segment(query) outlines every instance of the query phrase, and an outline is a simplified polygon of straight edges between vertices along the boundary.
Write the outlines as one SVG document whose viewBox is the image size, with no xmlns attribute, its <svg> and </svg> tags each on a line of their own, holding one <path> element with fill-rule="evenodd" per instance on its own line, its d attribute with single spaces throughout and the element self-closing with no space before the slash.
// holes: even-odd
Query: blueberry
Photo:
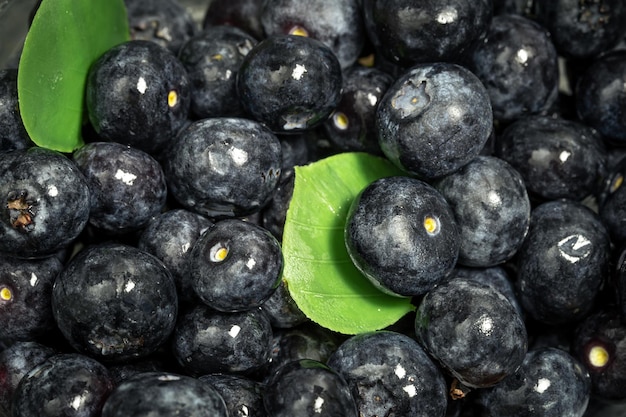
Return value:
<svg viewBox="0 0 626 417">
<path fill-rule="evenodd" d="M 375 285 L 385 292 L 400 296 L 410 296 L 423 294 L 435 286 L 451 273 L 457 261 L 460 244 L 457 225 L 451 208 L 442 195 L 433 186 L 414 178 L 397 176 L 380 179 L 368 185 L 353 201 L 347 217 L 345 229 L 345 242 L 348 253 L 355 266 Z"/>
<path fill-rule="evenodd" d="M 263 397 L 264 404 L 268 414 L 273 417 L 323 417 L 329 416 L 358 417 L 356 405 L 346 381 L 341 375 L 321 362 L 308 359 L 303 359 L 287 363 L 281 367 L 268 379 Z"/>
<path fill-rule="evenodd" d="M 194 244 L 198 239 L 213 223 L 210 219 L 190 211 L 178 208 L 168 210 L 154 217 L 141 232 L 137 244 L 138 248 L 155 256 L 163 262 L 172 275 L 176 285 L 178 295 L 180 300 L 190 300 L 195 298 L 188 272 L 188 259 Z"/>
<path fill-rule="evenodd" d="M 528 230 L 530 220 L 531 204 L 522 177 L 509 163 L 496 157 L 480 155 L 459 170 L 442 178 L 434 183 L 435 188 L 439 191 L 450 205 L 458 225 L 460 240 L 458 263 L 465 266 L 486 267 L 502 264 L 512 258 L 521 246 Z"/>
<path fill-rule="evenodd" d="M 343 74 L 343 84 L 341 100 L 329 119 L 323 123 L 324 130 L 328 137 L 341 151 L 359 151 L 382 155 L 375 124 L 375 118 L 376 110 L 381 99 L 384 94 L 394 81 L 393 77 L 379 69 L 371 67 L 354 66 L 345 70 Z"/>
<path fill-rule="evenodd" d="M 164 165 L 167 180 L 171 194 L 183 207 L 209 217 L 223 218 L 244 216 L 257 212 L 268 203 L 274 193 L 280 177 L 282 158 L 281 146 L 277 137 L 263 125 L 252 120 L 241 118 L 209 118 L 194 122 L 177 137 L 176 142 L 166 157 Z"/>
<path fill-rule="evenodd" d="M 230 417 L 223 399 L 216 390 L 206 383 L 190 376 L 161 371 L 162 372 L 146 372 L 140 373 L 123 382 L 114 389 L 106 400 L 102 409 L 102 417 L 178 416 L 211 417 Z"/>
<path fill-rule="evenodd" d="M 482 417 L 539 415 L 549 417 L 576 416 L 583 417 L 591 396 L 591 382 L 589 374 L 579 361 L 565 351 L 554 348 L 545 348 L 528 352 L 518 370 L 494 387 L 478 391 L 478 401 L 481 405 L 483 410 Z"/>
<path fill-rule="evenodd" d="M 0 151 L 6 151 L 16 149 L 22 149 L 30 147 L 34 145 L 24 127 L 19 109 L 17 83 L 17 69 L 10 69 L 0 70 Z"/>
<path fill-rule="evenodd" d="M 0 154 L 0 194 L 4 206 L 0 214 L 0 253 L 20 257 L 43 257 L 51 255 L 72 243 L 84 229 L 88 221 L 89 215 L 90 196 L 88 184 L 84 176 L 71 160 L 63 154 L 40 147 L 9 151 Z"/>
<path fill-rule="evenodd" d="M 124 0 L 127 12 L 131 39 L 148 40 L 156 43 L 171 50 L 174 55 L 178 53 L 183 43 L 194 35 L 196 31 L 196 24 L 188 10 L 177 0 Z"/>
<path fill-rule="evenodd" d="M 280 279 L 280 284 L 268 299 L 261 305 L 261 309 L 265 312 L 269 319 L 272 326 L 276 329 L 291 328 L 306 322 L 308 318 L 300 309 L 291 296 L 286 281 Z"/>
<path fill-rule="evenodd" d="M 194 291 L 203 302 L 216 310 L 228 312 L 250 310 L 261 306 L 272 294 L 280 283 L 283 261 L 280 244 L 274 236 L 260 226 L 238 219 L 225 219 L 214 224 L 196 241 L 189 257 L 189 271 Z"/>
<path fill-rule="evenodd" d="M 521 15 L 500 15 L 494 17 L 484 42 L 480 43 L 473 52 L 469 66 L 480 79 L 488 91 L 492 106 L 494 119 L 503 122 L 509 122 L 528 115 L 539 114 L 549 109 L 555 102 L 557 98 L 559 74 L 556 49 L 547 30 L 536 22 Z"/>
<path fill-rule="evenodd" d="M 625 403 L 626 395 L 626 327 L 615 310 L 607 306 L 591 313 L 577 325 L 572 348 L 573 353 L 584 365 L 591 377 L 592 394 L 597 398 L 606 401 Z"/>
<path fill-rule="evenodd" d="M 579 122 L 558 117 L 540 116 L 522 117 L 506 127 L 497 138 L 495 145 L 495 154 L 509 163 L 522 175 L 527 189 L 533 199 L 543 201 L 564 198 L 580 200 L 590 195 L 597 194 L 598 189 L 607 174 L 607 152 L 606 147 L 597 131 Z"/>
<path fill-rule="evenodd" d="M 263 391 L 265 387 L 263 383 L 243 376 L 227 374 L 208 374 L 198 377 L 199 380 L 211 385 L 220 395 L 224 399 L 229 417 L 267 417 L 263 402 Z"/>
<path fill-rule="evenodd" d="M 328 360 L 327 365 L 339 373 L 345 378 L 353 393 L 359 412 L 359 416 L 386 416 L 395 415 L 399 416 L 430 417 L 446 415 L 447 400 L 446 383 L 440 369 L 415 340 L 403 334 L 386 330 L 364 333 L 351 337 L 340 345 Z"/>
<path fill-rule="evenodd" d="M 287 168 L 283 166 L 280 178 L 272 198 L 266 206 L 260 211 L 261 221 L 260 225 L 270 232 L 281 242 L 288 208 L 293 194 L 295 175 L 293 167 Z M 282 148 L 284 152 L 285 147 Z"/>
<path fill-rule="evenodd" d="M 362 0 L 363 13 L 367 32 L 376 50 L 388 60 L 406 67 L 419 63 L 430 62 L 457 62 L 462 60 L 487 31 L 492 17 L 492 0 L 481 0 L 472 2 L 455 0 L 414 2 L 406 0 Z"/>
<path fill-rule="evenodd" d="M 376 114 L 376 122 L 380 147 L 386 156 L 398 167 L 410 173 L 426 179 L 436 178 L 454 172 L 478 155 L 486 143 L 492 131 L 492 112 L 487 91 L 478 78 L 467 69 L 456 64 L 440 63 L 417 64 L 401 75 L 387 91 L 379 103 Z"/>
<path fill-rule="evenodd" d="M 535 15 L 537 20 L 549 30 L 555 46 L 560 54 L 568 58 L 577 59 L 591 58 L 616 46 L 623 37 L 623 23 L 626 18 L 626 8 L 624 3 L 619 0 L 588 1 L 568 0 L 535 0 Z"/>
<path fill-rule="evenodd" d="M 237 75 L 237 89 L 244 111 L 252 118 L 267 125 L 272 131 L 293 133 L 310 129 L 321 124 L 327 119 L 339 102 L 341 97 L 342 75 L 339 61 L 331 49 L 320 41 L 312 38 L 292 35 L 275 35 L 262 40 L 246 55 Z"/>
<path fill-rule="evenodd" d="M 92 142 L 81 147 L 73 153 L 73 160 L 87 179 L 90 189 L 90 224 L 111 234 L 122 234 L 143 228 L 153 216 L 157 215 L 166 207 L 167 187 L 163 170 L 159 162 L 147 153 L 136 148 L 114 142 Z"/>
<path fill-rule="evenodd" d="M 365 29 L 358 0 L 311 0 L 304 2 L 297 0 L 268 0 L 263 3 L 260 15 L 260 20 L 266 36 L 287 35 L 297 35 L 310 37 L 321 41 L 331 49 L 338 59 L 342 69 L 346 69 L 352 66 L 357 61 L 365 42 Z"/>
<path fill-rule="evenodd" d="M 242 30 L 232 26 L 221 25 L 208 27 L 188 40 L 182 47 L 178 56 L 188 72 L 191 88 L 191 111 L 194 117 L 199 118 L 226 116 L 241 116 L 243 112 L 236 89 L 236 77 L 240 66 L 244 58 L 258 41 Z"/>
<path fill-rule="evenodd" d="M 51 301 L 53 284 L 57 276 L 63 269 L 63 264 L 54 256 L 48 258 L 27 260 L 4 256 L 0 260 L 0 320 L 2 324 L 2 330 L 0 334 L 0 341 L 10 344 L 19 341 L 31 341 L 48 342 L 51 334 L 56 330 L 56 324 L 52 315 Z"/>
<path fill-rule="evenodd" d="M 202 27 L 205 29 L 211 26 L 230 25 L 243 30 L 253 36 L 258 40 L 263 39 L 265 35 L 260 19 L 263 2 L 258 0 L 213 0 L 209 3 L 202 21 Z"/>
<path fill-rule="evenodd" d="M 610 241 L 608 231 L 596 213 L 580 203 L 569 200 L 556 200 L 541 204 L 532 210 L 528 234 L 517 256 L 517 277 L 516 284 L 520 301 L 526 312 L 535 320 L 549 324 L 563 324 L 584 318 L 590 311 L 609 272 Z"/>
<path fill-rule="evenodd" d="M 429 291 L 419 304 L 415 320 L 415 328 L 417 340 L 460 385 L 453 385 L 451 392 L 452 397 L 463 397 L 468 389 L 494 386 L 516 370 L 522 363 L 527 351 L 528 337 L 524 322 L 515 308 L 502 293 L 493 286 L 461 277 L 457 277 L 442 284 Z"/>
<path fill-rule="evenodd" d="M 108 362 L 117 362 L 144 357 L 154 352 L 167 341 L 174 328 L 177 315 L 178 303 L 174 281 L 163 263 L 153 256 L 132 246 L 114 243 L 85 247 L 71 260 L 55 281 L 53 288 L 52 301 L 53 313 L 59 328 L 72 347 L 80 352 Z"/>
<path fill-rule="evenodd" d="M 30 341 L 25 342 L 17 342 L 0 352 L 0 415 L 5 416 L 10 416 L 12 400 L 16 389 L 19 383 L 26 374 L 32 369 L 56 353 L 54 349 L 43 344 Z"/>
<path fill-rule="evenodd" d="M 130 40 L 109 49 L 93 63 L 89 71 L 86 86 L 86 104 L 89 121 L 100 139 L 129 145 L 154 155 L 161 153 L 187 121 L 191 99 L 188 75 L 183 65 L 171 51 L 155 42 L 144 40 Z"/>
<path fill-rule="evenodd" d="M 197 376 L 213 373 L 231 373 L 241 375 L 250 375 L 266 366 L 270 358 L 271 341 L 273 332 L 268 318 L 261 310 L 257 309 L 231 313 L 218 312 L 199 302 L 181 313 L 173 336 L 172 347 L 172 352 L 174 356 L 186 372 Z"/>
<path fill-rule="evenodd" d="M 575 103 L 577 115 L 585 124 L 598 130 L 608 142 L 622 146 L 626 141 L 626 114 L 623 110 L 625 97 L 621 81 L 626 75 L 626 51 L 619 49 L 600 56 L 593 60 L 578 80 L 575 86 Z"/>
<path fill-rule="evenodd" d="M 50 357 L 29 371 L 21 380 L 14 394 L 12 406 L 12 416 L 19 417 L 95 416 L 100 414 L 103 405 L 113 388 L 113 382 L 107 368 L 99 362 L 87 356 L 75 353 L 60 353 Z"/>
</svg>

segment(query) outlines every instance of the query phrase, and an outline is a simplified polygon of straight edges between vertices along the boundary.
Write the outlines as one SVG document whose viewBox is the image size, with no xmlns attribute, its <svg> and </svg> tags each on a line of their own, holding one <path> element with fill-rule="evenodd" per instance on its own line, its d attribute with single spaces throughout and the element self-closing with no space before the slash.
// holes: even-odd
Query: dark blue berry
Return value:
<svg viewBox="0 0 626 417">
<path fill-rule="evenodd" d="M 28 148 L 34 145 L 24 127 L 19 109 L 17 83 L 17 69 L 10 69 L 0 70 L 0 151 Z"/>
<path fill-rule="evenodd" d="M 354 199 L 347 217 L 345 229 L 345 242 L 348 253 L 355 266 L 375 285 L 385 292 L 401 296 L 410 296 L 423 294 L 435 286 L 451 273 L 457 261 L 460 244 L 457 225 L 451 208 L 442 195 L 433 186 L 414 178 L 397 176 L 384 178 L 371 183 Z"/>
<path fill-rule="evenodd" d="M 209 374 L 198 377 L 199 380 L 211 385 L 223 398 L 230 417 L 267 417 L 263 402 L 263 391 L 265 387 L 263 383 L 243 376 L 228 374 Z"/>
<path fill-rule="evenodd" d="M 492 111 L 487 90 L 475 75 L 465 68 L 454 64 L 442 63 L 429 63 L 416 65 L 401 75 L 387 91 L 379 103 L 376 114 L 376 123 L 380 146 L 385 155 L 398 167 L 408 172 L 427 179 L 439 177 L 454 172 L 477 156 L 485 145 L 492 131 Z"/>
<path fill-rule="evenodd" d="M 280 280 L 280 284 L 268 299 L 261 305 L 261 309 L 265 312 L 274 328 L 278 329 L 287 328 L 291 328 L 303 323 L 308 320 L 307 316 L 301 311 L 291 296 L 285 280 Z"/>
<path fill-rule="evenodd" d="M 243 30 L 253 36 L 258 40 L 263 39 L 265 35 L 260 19 L 263 2 L 258 0 L 212 0 L 208 5 L 202 21 L 202 27 L 205 29 L 211 26 L 230 25 Z"/>
<path fill-rule="evenodd" d="M 87 247 L 80 251 L 68 264 L 54 283 L 52 299 L 53 312 L 59 328 L 74 349 L 104 361 L 121 361 L 144 357 L 154 352 L 167 341 L 174 328 L 177 316 L 178 302 L 174 281 L 163 263 L 153 256 L 132 246 L 115 243 Z"/>
<path fill-rule="evenodd" d="M 220 311 L 230 312 L 249 310 L 260 306 L 269 298 L 279 285 L 283 264 L 283 259 L 280 245 L 276 238 L 260 226 L 238 219 L 224 219 L 211 226 L 196 242 L 188 259 L 192 286 L 197 296 L 210 307 Z"/>
<path fill-rule="evenodd" d="M 282 158 L 282 150 L 278 138 L 262 124 L 248 119 L 238 118 L 207 118 L 193 123 L 178 136 L 164 163 L 166 178 L 172 195 L 183 207 L 209 217 L 241 217 L 257 212 L 268 203 L 274 193 L 280 177 Z"/>
<path fill-rule="evenodd" d="M 288 35 L 276 35 L 265 39 L 257 44 L 245 57 L 237 76 L 237 89 L 244 111 L 252 118 L 267 125 L 272 131 L 292 133 L 310 129 L 323 123 L 329 116 L 340 101 L 342 80 L 341 68 L 337 58 L 330 48 L 318 40 L 302 36 Z"/>
<path fill-rule="evenodd" d="M 446 382 L 440 369 L 415 340 L 403 334 L 390 331 L 380 331 L 360 334 L 352 337 L 341 344 L 326 363 L 345 378 L 353 393 L 359 412 L 359 416 L 387 416 L 442 417 L 446 414 L 447 400 Z"/>
</svg>

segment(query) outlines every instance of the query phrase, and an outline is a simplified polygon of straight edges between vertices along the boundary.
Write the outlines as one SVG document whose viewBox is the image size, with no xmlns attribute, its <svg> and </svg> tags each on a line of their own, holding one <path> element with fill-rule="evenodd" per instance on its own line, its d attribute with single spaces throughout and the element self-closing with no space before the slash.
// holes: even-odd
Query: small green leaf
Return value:
<svg viewBox="0 0 626 417">
<path fill-rule="evenodd" d="M 300 309 L 313 321 L 329 329 L 346 334 L 356 334 L 381 329 L 394 323 L 414 308 L 409 299 L 390 296 L 380 291 L 356 269 L 348 255 L 344 242 L 344 227 L 348 211 L 353 200 L 364 187 L 379 178 L 403 174 L 385 159 L 364 153 L 353 152 L 339 154 L 305 166 L 295 168 L 295 182 L 293 194 L 287 214 L 283 234 L 283 253 L 285 260 L 283 276 L 292 297 Z"/>
<path fill-rule="evenodd" d="M 84 143 L 81 135 L 84 112 L 84 94 L 87 74 L 91 64 L 108 49 L 129 39 L 128 18 L 123 0 L 43 0 L 35 16 L 26 38 L 18 69 L 18 92 L 20 111 L 24 125 L 33 142 L 40 146 L 63 152 L 72 152 Z"/>
</svg>

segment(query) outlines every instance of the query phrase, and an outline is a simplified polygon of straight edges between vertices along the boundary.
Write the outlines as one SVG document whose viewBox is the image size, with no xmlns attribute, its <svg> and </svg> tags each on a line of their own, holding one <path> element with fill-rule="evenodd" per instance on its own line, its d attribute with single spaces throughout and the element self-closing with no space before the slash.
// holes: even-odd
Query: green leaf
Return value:
<svg viewBox="0 0 626 417">
<path fill-rule="evenodd" d="M 356 269 L 348 255 L 344 242 L 344 227 L 348 211 L 353 200 L 364 187 L 379 178 L 403 174 L 387 160 L 364 153 L 353 152 L 339 154 L 305 166 L 295 168 L 295 186 L 284 226 L 282 247 L 285 260 L 283 276 L 292 297 L 300 309 L 313 321 L 324 327 L 345 334 L 355 334 L 382 329 L 394 323 L 403 316 L 414 309 L 409 298 L 394 297 L 383 293 Z"/>
<path fill-rule="evenodd" d="M 84 94 L 89 66 L 103 53 L 110 48 L 129 39 L 128 18 L 123 0 L 43 0 L 35 16 L 26 38 L 18 69 L 18 92 L 20 111 L 24 125 L 33 142 L 40 146 L 63 152 L 71 152 L 84 144 L 81 134 L 84 114 Z"/>
</svg>

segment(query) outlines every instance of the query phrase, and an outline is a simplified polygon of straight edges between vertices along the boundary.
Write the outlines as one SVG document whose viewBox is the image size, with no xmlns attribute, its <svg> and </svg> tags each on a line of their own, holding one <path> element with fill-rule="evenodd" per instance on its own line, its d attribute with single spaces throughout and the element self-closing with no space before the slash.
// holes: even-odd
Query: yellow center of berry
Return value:
<svg viewBox="0 0 626 417">
<path fill-rule="evenodd" d="M 616 190 L 620 188 L 624 180 L 624 179 L 623 175 L 619 174 L 613 179 L 613 180 L 610 187 L 610 192 L 612 193 L 616 191 Z"/>
<path fill-rule="evenodd" d="M 333 115 L 333 120 L 335 127 L 336 127 L 341 130 L 345 130 L 348 128 L 349 124 L 349 120 L 346 114 L 342 112 L 335 112 Z"/>
<path fill-rule="evenodd" d="M 423 225 L 427 233 L 431 235 L 437 234 L 439 230 L 439 222 L 436 218 L 431 216 L 428 216 L 424 218 Z"/>
<path fill-rule="evenodd" d="M 220 243 L 219 243 L 215 245 L 210 249 L 210 260 L 213 262 L 221 262 L 225 260 L 228 255 L 229 251 L 227 247 Z"/>
<path fill-rule="evenodd" d="M 171 90 L 168 94 L 168 106 L 171 108 L 176 106 L 178 102 L 178 96 L 176 91 L 175 90 Z"/>
<path fill-rule="evenodd" d="M 594 346 L 589 350 L 588 357 L 589 363 L 593 366 L 599 368 L 606 366 L 609 360 L 609 353 L 604 347 L 600 346 Z"/>
<path fill-rule="evenodd" d="M 308 31 L 303 27 L 301 26 L 294 26 L 288 33 L 291 35 L 301 36 L 306 37 L 310 36 L 309 35 Z"/>
<path fill-rule="evenodd" d="M 5 301 L 10 301 L 13 297 L 12 291 L 8 288 L 6 287 L 2 287 L 0 290 L 0 300 Z"/>
</svg>

